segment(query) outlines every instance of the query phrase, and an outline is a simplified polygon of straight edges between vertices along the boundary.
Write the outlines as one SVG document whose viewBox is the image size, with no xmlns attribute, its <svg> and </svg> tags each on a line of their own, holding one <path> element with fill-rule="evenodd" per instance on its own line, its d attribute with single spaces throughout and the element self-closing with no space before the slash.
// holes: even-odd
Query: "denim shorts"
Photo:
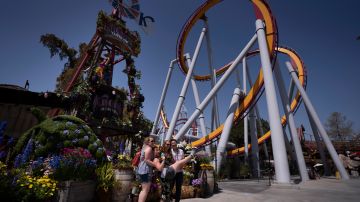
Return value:
<svg viewBox="0 0 360 202">
<path fill-rule="evenodd" d="M 147 172 L 147 174 L 139 174 L 140 182 L 143 183 L 147 183 L 151 182 L 151 174 L 150 176 Z"/>
</svg>

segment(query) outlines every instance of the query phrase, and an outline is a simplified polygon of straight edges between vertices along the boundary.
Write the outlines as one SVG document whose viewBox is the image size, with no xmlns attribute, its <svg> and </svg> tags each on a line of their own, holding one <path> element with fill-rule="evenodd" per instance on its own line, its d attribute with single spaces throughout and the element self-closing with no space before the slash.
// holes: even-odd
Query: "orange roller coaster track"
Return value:
<svg viewBox="0 0 360 202">
<path fill-rule="evenodd" d="M 297 70 L 301 84 L 306 88 L 306 71 L 303 62 L 295 51 L 289 48 L 283 47 L 277 47 L 277 28 L 275 20 L 267 3 L 263 0 L 251 0 L 251 2 L 254 6 L 257 19 L 262 19 L 265 23 L 267 42 L 270 56 L 273 60 L 278 52 L 289 56 Z M 177 42 L 177 56 L 179 59 L 179 66 L 183 73 L 186 74 L 188 70 L 184 57 L 181 57 L 185 54 L 184 47 L 189 33 L 197 21 L 202 18 L 209 9 L 222 2 L 221 0 L 209 0 L 200 6 L 189 18 L 183 27 Z M 255 82 L 244 99 L 240 104 L 235 113 L 234 121 L 240 120 L 246 111 L 253 105 L 260 93 L 263 86 L 264 80 L 262 71 L 260 71 Z M 196 147 L 202 146 L 212 141 L 220 136 L 223 130 L 224 125 L 223 124 L 202 138 L 191 143 L 191 146 Z M 294 111 L 299 107 L 301 97 L 298 92 L 291 103 L 291 110 Z M 219 76 L 223 74 L 230 66 L 233 63 L 231 62 L 216 70 L 216 75 Z M 211 79 L 211 75 L 194 75 L 195 80 L 204 81 Z M 258 144 L 263 143 L 266 139 L 270 138 L 271 131 L 269 131 L 258 139 Z M 240 147 L 227 153 L 230 155 L 240 154 L 244 152 L 244 147 Z M 169 125 L 165 114 L 163 110 L 161 110 L 161 117 L 164 127 L 168 128 Z M 259 53 L 259 51 L 255 51 L 247 53 L 246 57 L 250 57 Z M 286 123 L 286 117 L 283 115 L 281 122 L 284 126 Z"/>
<path fill-rule="evenodd" d="M 303 62 L 297 53 L 293 50 L 289 48 L 285 47 L 279 47 L 275 50 L 282 54 L 289 56 L 289 57 L 296 68 L 298 72 L 298 77 L 303 87 L 306 88 L 307 80 L 307 75 L 305 67 Z M 254 88 L 261 88 L 256 84 L 260 82 L 258 80 L 252 88 L 249 93 L 244 100 L 239 106 L 235 113 L 234 121 L 238 121 L 242 117 L 246 110 L 252 107 L 251 105 L 257 94 L 253 93 Z M 191 143 L 191 147 L 199 147 L 217 138 L 221 135 L 224 125 L 222 124 L 216 129 L 204 137 L 198 140 Z M 299 91 L 295 96 L 291 103 L 291 110 L 294 111 L 298 108 L 301 98 Z M 271 131 L 267 131 L 263 136 L 258 139 L 258 143 L 260 144 L 262 143 L 271 136 Z M 245 149 L 241 147 L 228 152 L 228 155 L 234 155 L 243 153 Z M 161 111 L 161 118 L 166 129 L 168 126 L 168 122 L 164 111 Z M 259 53 L 259 50 L 247 53 L 247 57 L 253 56 Z M 286 123 L 286 119 L 285 114 L 281 120 L 283 127 Z M 262 72 L 260 71 L 258 79 L 262 80 Z M 259 93 L 260 89 L 255 92 Z M 251 146 L 249 143 L 249 149 Z"/>
</svg>

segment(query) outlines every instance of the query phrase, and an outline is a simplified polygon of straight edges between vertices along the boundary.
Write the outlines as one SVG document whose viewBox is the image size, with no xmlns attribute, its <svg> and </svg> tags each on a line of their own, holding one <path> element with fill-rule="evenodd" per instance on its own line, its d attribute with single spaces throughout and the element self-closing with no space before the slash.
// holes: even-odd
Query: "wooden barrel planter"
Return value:
<svg viewBox="0 0 360 202">
<path fill-rule="evenodd" d="M 194 187 L 194 193 L 193 198 L 202 198 L 204 196 L 203 191 L 200 187 Z"/>
<path fill-rule="evenodd" d="M 207 176 L 207 182 L 209 190 L 209 194 L 212 195 L 214 192 L 215 181 L 214 176 L 214 171 L 212 170 L 206 170 Z"/>
<path fill-rule="evenodd" d="M 181 192 L 181 199 L 184 199 L 193 198 L 195 194 L 194 193 L 194 187 L 192 186 L 184 186 L 183 184 Z"/>
<path fill-rule="evenodd" d="M 67 181 L 60 183 L 60 188 L 58 192 L 59 202 L 82 202 L 93 201 L 95 197 L 95 191 L 96 185 L 95 181 L 90 180 L 86 181 L 75 181 L 69 180 L 71 181 Z"/>
<path fill-rule="evenodd" d="M 134 179 L 133 171 L 131 170 L 120 170 L 116 169 L 114 170 L 115 178 L 115 183 L 114 187 L 112 191 L 112 199 L 113 201 L 122 202 L 127 200 L 132 188 L 132 184 L 131 184 Z"/>
<path fill-rule="evenodd" d="M 214 171 L 212 170 L 202 170 L 200 175 L 202 180 L 203 180 L 203 190 L 205 195 L 212 195 L 214 191 L 215 182 L 214 177 Z"/>
</svg>

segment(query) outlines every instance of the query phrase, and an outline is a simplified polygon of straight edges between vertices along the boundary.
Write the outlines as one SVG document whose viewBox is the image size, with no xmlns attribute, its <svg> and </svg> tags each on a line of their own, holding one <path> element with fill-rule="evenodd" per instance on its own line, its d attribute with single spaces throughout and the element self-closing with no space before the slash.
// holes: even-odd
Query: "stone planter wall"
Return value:
<svg viewBox="0 0 360 202">
<path fill-rule="evenodd" d="M 58 201 L 61 202 L 84 202 L 93 201 L 95 197 L 95 194 L 96 182 L 91 180 L 85 181 L 75 181 L 69 180 L 71 181 L 67 181 L 60 183 L 60 189 L 58 192 Z"/>
</svg>

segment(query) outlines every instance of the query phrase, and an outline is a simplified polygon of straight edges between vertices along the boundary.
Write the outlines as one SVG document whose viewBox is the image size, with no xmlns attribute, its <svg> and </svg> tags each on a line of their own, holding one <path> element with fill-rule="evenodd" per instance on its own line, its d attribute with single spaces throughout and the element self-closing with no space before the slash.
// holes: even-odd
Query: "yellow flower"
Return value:
<svg viewBox="0 0 360 202">
<path fill-rule="evenodd" d="M 27 187 L 31 189 L 33 186 L 33 184 L 31 184 Z"/>
</svg>

